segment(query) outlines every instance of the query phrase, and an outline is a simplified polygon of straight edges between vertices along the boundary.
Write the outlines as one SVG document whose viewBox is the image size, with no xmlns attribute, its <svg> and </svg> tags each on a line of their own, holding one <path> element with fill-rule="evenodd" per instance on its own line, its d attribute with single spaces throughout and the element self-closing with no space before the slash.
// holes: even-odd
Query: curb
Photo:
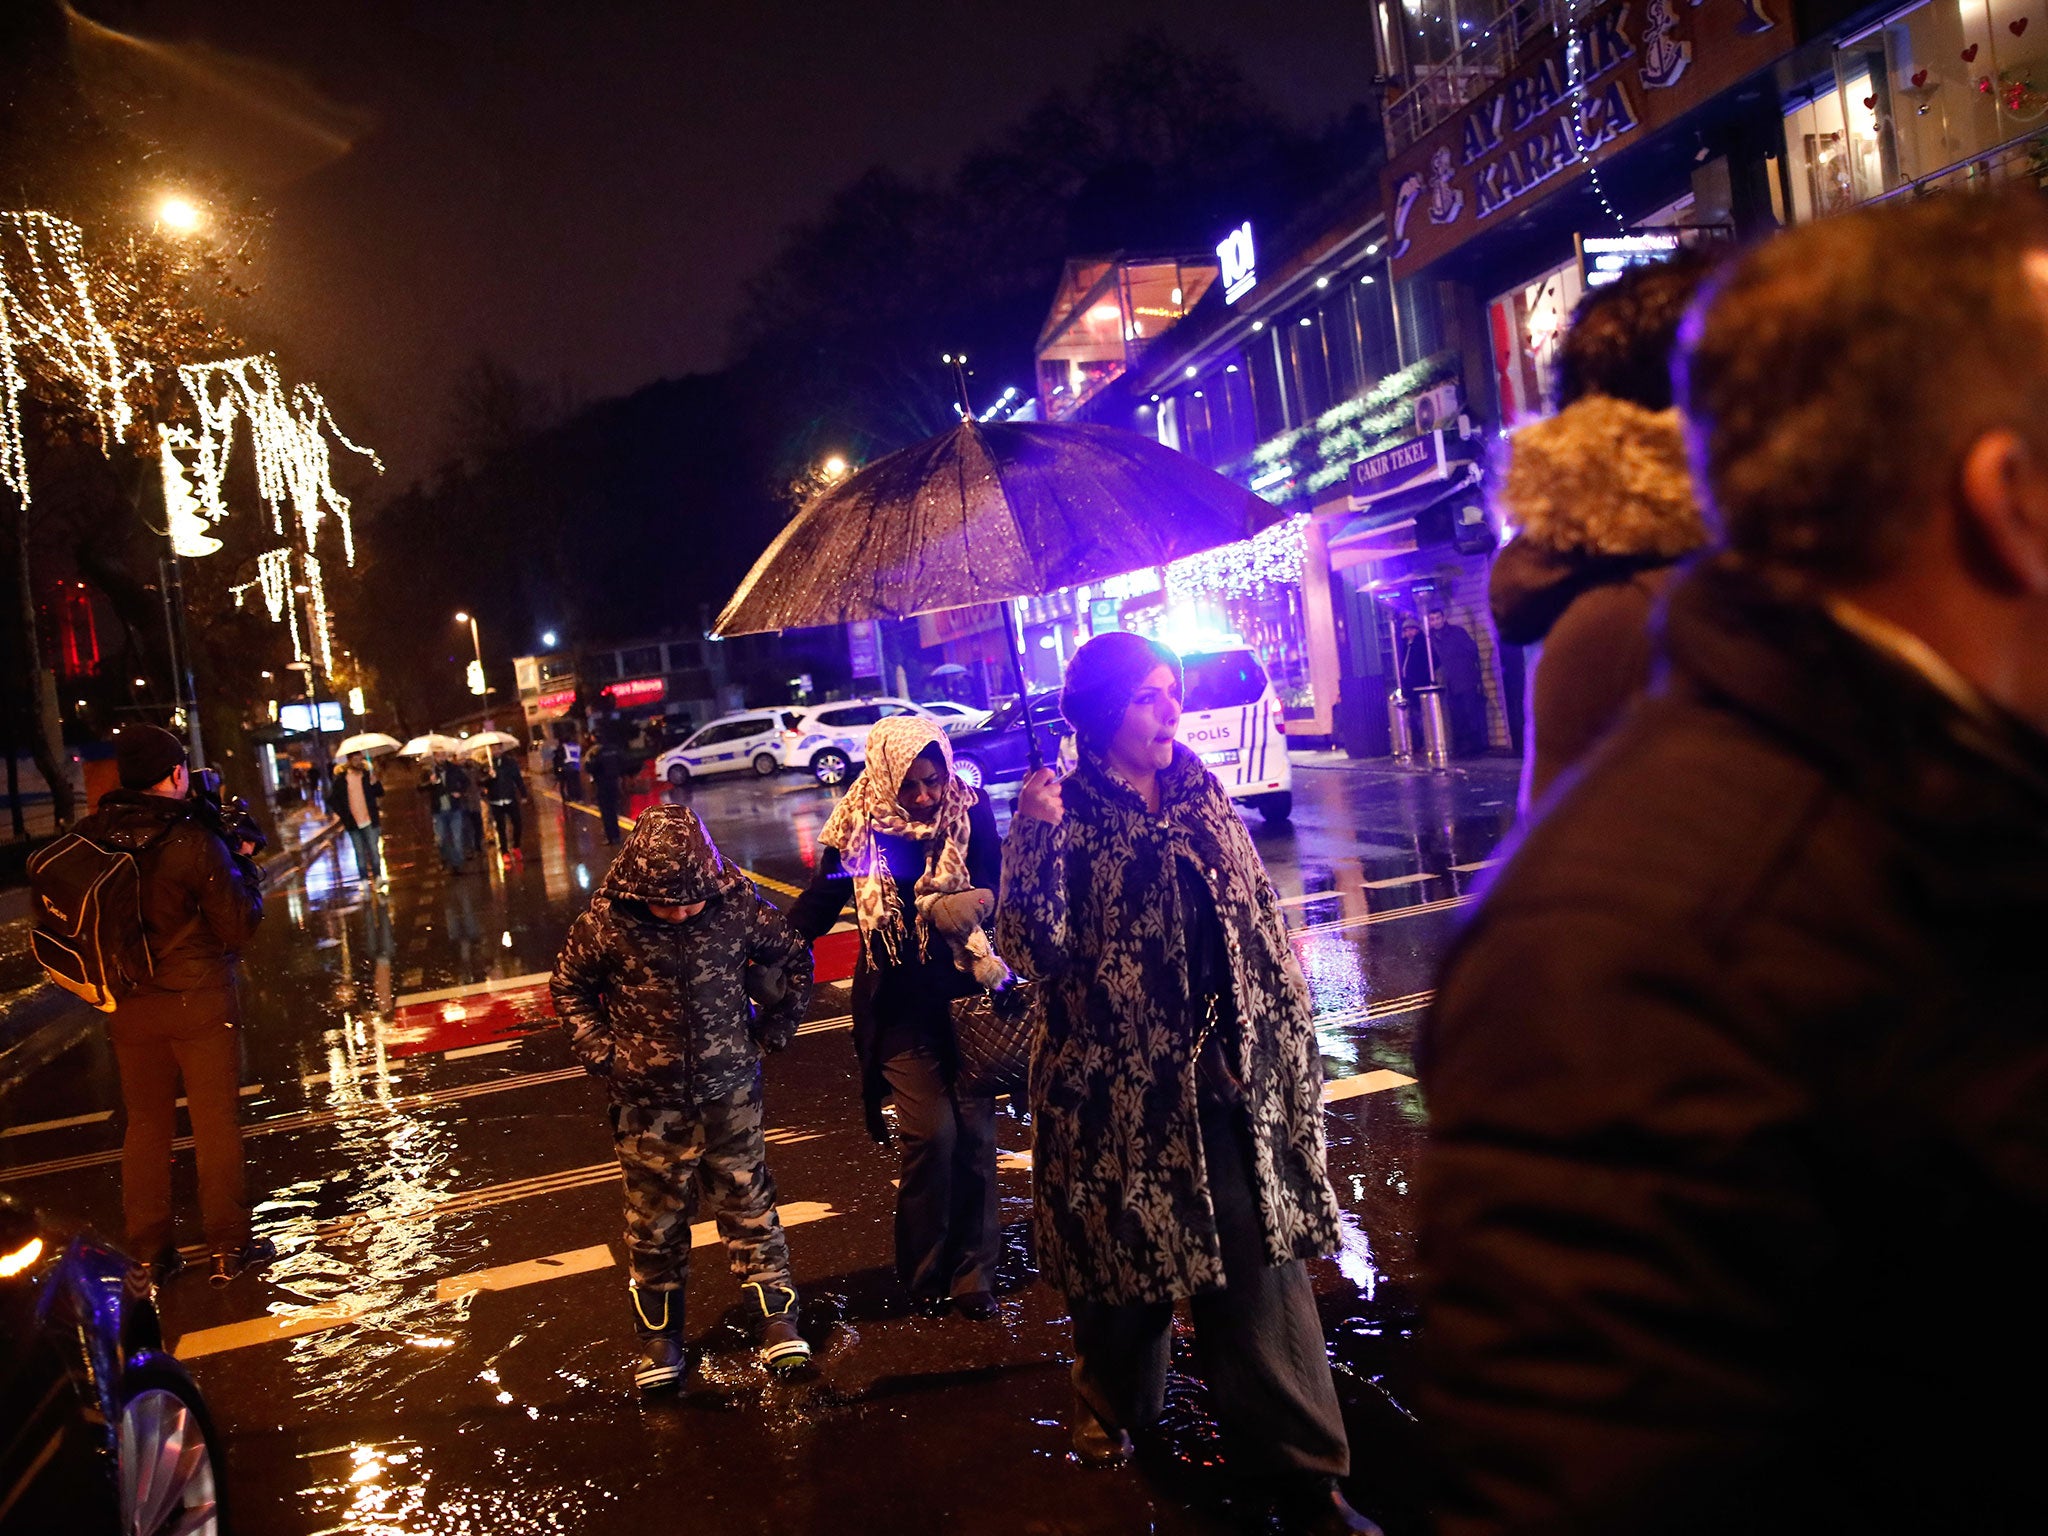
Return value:
<svg viewBox="0 0 2048 1536">
<path fill-rule="evenodd" d="M 0 1100 L 12 1094 L 27 1078 L 87 1038 L 94 1021 L 103 1017 L 83 1000 L 44 981 L 0 1004 L 0 1068 Z M 331 817 L 321 829 L 294 849 L 265 860 L 261 867 L 264 888 L 304 868 L 311 859 L 340 835 L 340 819 Z"/>
</svg>

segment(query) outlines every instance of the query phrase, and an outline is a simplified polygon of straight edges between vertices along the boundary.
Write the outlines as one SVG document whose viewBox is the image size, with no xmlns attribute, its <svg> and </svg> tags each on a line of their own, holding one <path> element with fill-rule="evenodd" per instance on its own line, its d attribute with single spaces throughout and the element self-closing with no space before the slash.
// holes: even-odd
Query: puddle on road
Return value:
<svg viewBox="0 0 2048 1536">
<path fill-rule="evenodd" d="M 492 1486 L 437 1489 L 419 1444 L 406 1438 L 377 1443 L 357 1443 L 301 1454 L 309 1480 L 299 1496 L 318 1536 L 534 1536 L 594 1529 L 593 1516 L 618 1496 L 591 1480 L 567 1485 L 533 1481 L 530 1468 L 506 1468 L 505 1480 Z M 471 1434 L 484 1426 L 466 1423 L 458 1431 Z"/>
</svg>

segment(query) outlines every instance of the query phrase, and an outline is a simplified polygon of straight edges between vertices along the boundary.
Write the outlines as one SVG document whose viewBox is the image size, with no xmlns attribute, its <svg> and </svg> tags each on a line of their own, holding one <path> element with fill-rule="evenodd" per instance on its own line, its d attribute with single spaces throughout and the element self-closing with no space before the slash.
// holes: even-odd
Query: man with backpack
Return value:
<svg viewBox="0 0 2048 1536">
<path fill-rule="evenodd" d="M 95 812 L 72 831 L 109 855 L 127 854 L 136 862 L 147 965 L 113 1007 L 108 1030 L 117 1061 L 126 1120 L 123 1160 L 124 1215 L 129 1250 L 162 1280 L 181 1267 L 172 1234 L 171 1159 L 179 1083 L 182 1078 L 195 1142 L 204 1233 L 212 1252 L 211 1279 L 218 1286 L 275 1254 L 267 1239 L 252 1241 L 239 1127 L 240 1033 L 234 973 L 237 952 L 252 938 L 262 917 L 261 883 L 250 842 L 231 849 L 192 792 L 186 750 L 177 736 L 151 724 L 132 724 L 116 734 L 116 755 L 121 787 L 102 796 Z"/>
</svg>

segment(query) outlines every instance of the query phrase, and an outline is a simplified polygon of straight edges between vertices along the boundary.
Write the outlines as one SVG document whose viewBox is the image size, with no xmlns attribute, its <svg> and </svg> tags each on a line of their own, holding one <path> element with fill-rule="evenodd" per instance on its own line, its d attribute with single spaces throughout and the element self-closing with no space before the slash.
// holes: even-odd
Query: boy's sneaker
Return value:
<svg viewBox="0 0 2048 1536">
<path fill-rule="evenodd" d="M 649 1394 L 676 1386 L 688 1372 L 688 1355 L 683 1341 L 684 1293 L 680 1290 L 644 1290 L 637 1285 L 629 1285 L 635 1328 L 642 1345 L 641 1358 L 635 1363 L 633 1375 L 636 1387 Z"/>
<path fill-rule="evenodd" d="M 776 1376 L 787 1377 L 801 1373 L 810 1365 L 812 1350 L 797 1328 L 797 1293 L 790 1286 L 750 1283 L 742 1287 L 742 1291 L 752 1291 L 762 1314 L 757 1352 L 764 1365 Z"/>
<path fill-rule="evenodd" d="M 267 1237 L 254 1237 L 239 1250 L 219 1250 L 213 1254 L 209 1282 L 215 1288 L 225 1287 L 246 1270 L 262 1266 L 275 1259 L 277 1254 L 274 1242 Z"/>
</svg>

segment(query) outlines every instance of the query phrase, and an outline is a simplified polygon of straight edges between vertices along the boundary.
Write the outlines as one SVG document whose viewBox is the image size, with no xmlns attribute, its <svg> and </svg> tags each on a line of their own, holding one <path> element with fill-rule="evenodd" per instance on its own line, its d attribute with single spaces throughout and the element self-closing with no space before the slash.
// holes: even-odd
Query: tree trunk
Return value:
<svg viewBox="0 0 2048 1536">
<path fill-rule="evenodd" d="M 52 733 L 55 711 L 48 707 L 49 682 L 42 665 L 32 586 L 30 550 L 30 521 L 28 505 L 16 499 L 20 631 L 31 707 L 31 749 L 38 768 L 50 790 L 56 827 L 60 829 L 74 821 L 76 809 L 72 786 L 64 765 L 61 737 Z"/>
</svg>

